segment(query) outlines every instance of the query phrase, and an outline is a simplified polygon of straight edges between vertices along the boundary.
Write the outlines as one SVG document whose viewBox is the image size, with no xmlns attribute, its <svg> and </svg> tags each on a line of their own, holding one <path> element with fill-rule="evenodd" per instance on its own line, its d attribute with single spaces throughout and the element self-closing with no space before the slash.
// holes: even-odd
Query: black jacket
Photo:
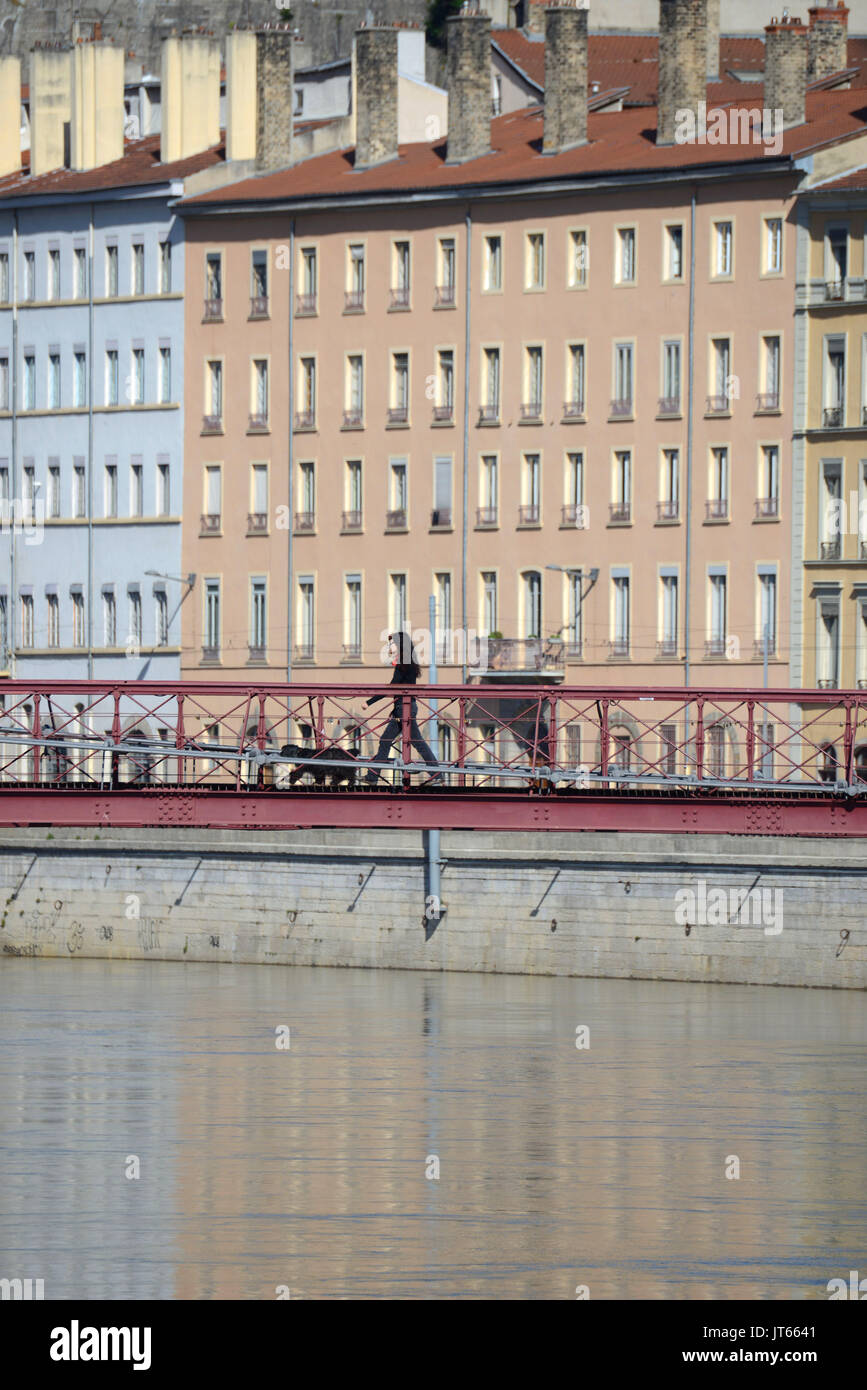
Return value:
<svg viewBox="0 0 867 1390">
<path fill-rule="evenodd" d="M 420 668 L 412 663 L 406 664 L 396 664 L 390 684 L 403 686 L 416 684 L 420 674 Z M 402 718 L 402 698 L 398 697 L 393 704 L 392 718 Z M 371 696 L 366 702 L 367 706 L 386 698 L 384 694 Z"/>
</svg>

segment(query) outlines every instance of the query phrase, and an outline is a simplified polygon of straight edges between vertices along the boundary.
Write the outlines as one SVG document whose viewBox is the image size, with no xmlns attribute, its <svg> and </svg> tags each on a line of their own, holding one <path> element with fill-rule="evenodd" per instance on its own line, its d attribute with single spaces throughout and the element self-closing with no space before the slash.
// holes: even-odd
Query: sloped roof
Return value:
<svg viewBox="0 0 867 1390">
<path fill-rule="evenodd" d="M 160 162 L 160 135 L 152 135 L 136 141 L 127 141 L 123 158 L 88 171 L 76 171 L 63 168 L 32 178 L 23 166 L 21 173 L 9 175 L 0 180 L 0 197 L 29 195 L 33 196 L 60 193 L 86 193 L 163 183 L 181 179 L 224 160 L 224 148 L 222 144 L 185 159 L 164 164 Z"/>
</svg>

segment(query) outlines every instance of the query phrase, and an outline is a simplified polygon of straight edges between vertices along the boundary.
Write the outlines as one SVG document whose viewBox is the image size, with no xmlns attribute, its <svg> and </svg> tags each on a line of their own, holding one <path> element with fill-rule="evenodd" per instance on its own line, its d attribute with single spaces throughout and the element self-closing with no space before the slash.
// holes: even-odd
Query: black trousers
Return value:
<svg viewBox="0 0 867 1390">
<path fill-rule="evenodd" d="M 392 746 L 402 732 L 402 721 L 400 716 L 393 713 L 381 736 L 379 745 L 373 761 L 378 762 L 388 761 Z M 426 764 L 435 765 L 437 760 L 421 733 L 416 719 L 417 703 L 414 699 L 411 704 L 410 733 L 411 746 L 422 758 Z M 376 769 L 371 769 L 366 776 L 368 781 L 377 781 L 379 773 Z"/>
</svg>

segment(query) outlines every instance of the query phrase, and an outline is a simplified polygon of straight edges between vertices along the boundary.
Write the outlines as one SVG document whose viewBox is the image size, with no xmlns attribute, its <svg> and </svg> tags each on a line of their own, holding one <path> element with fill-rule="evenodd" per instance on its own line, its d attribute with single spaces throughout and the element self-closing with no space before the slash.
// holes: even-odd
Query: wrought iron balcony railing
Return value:
<svg viewBox="0 0 867 1390">
<path fill-rule="evenodd" d="M 755 509 L 756 518 L 776 518 L 779 514 L 779 498 L 775 496 L 756 498 Z"/>
<path fill-rule="evenodd" d="M 706 520 L 724 520 L 728 519 L 729 507 L 728 498 L 714 498 L 706 501 Z"/>
<path fill-rule="evenodd" d="M 206 322 L 213 322 L 222 321 L 223 317 L 223 298 L 204 298 L 203 320 Z"/>
<path fill-rule="evenodd" d="M 613 523 L 624 523 L 631 521 L 631 503 L 622 501 L 609 504 L 609 521 Z"/>
<path fill-rule="evenodd" d="M 519 506 L 519 524 L 524 525 L 538 526 L 540 522 L 540 508 L 538 504 L 523 504 Z"/>
<path fill-rule="evenodd" d="M 435 286 L 435 307 L 454 307 L 456 298 L 456 292 L 454 283 Z"/>
<path fill-rule="evenodd" d="M 262 534 L 267 532 L 268 528 L 268 516 L 267 512 L 253 512 L 248 514 L 247 519 L 247 528 L 248 534 Z"/>
<path fill-rule="evenodd" d="M 264 295 L 258 296 L 251 296 L 249 319 L 267 319 L 269 316 L 269 301 L 268 296 Z"/>
<path fill-rule="evenodd" d="M 498 509 L 495 507 L 478 507 L 476 514 L 477 519 L 476 523 L 478 527 L 496 527 L 498 519 Z"/>
<path fill-rule="evenodd" d="M 299 511 L 295 513 L 294 522 L 294 528 L 296 532 L 307 533 L 315 531 L 315 512 L 311 511 Z"/>
<path fill-rule="evenodd" d="M 200 524 L 200 531 L 203 533 L 218 533 L 221 529 L 221 513 L 206 513 L 201 515 Z"/>
<path fill-rule="evenodd" d="M 361 510 L 351 510 L 342 512 L 342 529 L 345 531 L 358 531 L 362 530 L 363 522 L 363 515 Z"/>
<path fill-rule="evenodd" d="M 407 512 L 405 508 L 399 508 L 387 512 L 386 517 L 386 529 L 391 531 L 407 529 Z"/>
<path fill-rule="evenodd" d="M 679 515 L 679 499 L 668 499 L 657 502 L 657 519 L 660 521 L 673 521 L 678 519 Z"/>
<path fill-rule="evenodd" d="M 563 403 L 563 418 L 569 420 L 579 419 L 584 417 L 585 413 L 585 403 L 583 398 L 574 398 Z"/>
</svg>

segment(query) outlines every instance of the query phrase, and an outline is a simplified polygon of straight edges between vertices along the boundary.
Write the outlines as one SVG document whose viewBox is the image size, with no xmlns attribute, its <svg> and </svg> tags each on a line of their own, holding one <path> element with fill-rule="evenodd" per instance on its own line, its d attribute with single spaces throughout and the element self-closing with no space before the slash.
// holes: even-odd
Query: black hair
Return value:
<svg viewBox="0 0 867 1390">
<path fill-rule="evenodd" d="M 420 667 L 411 637 L 408 632 L 402 630 L 390 634 L 390 640 L 396 645 L 398 656 L 398 664 L 412 667 L 417 677 L 420 673 Z"/>
</svg>

